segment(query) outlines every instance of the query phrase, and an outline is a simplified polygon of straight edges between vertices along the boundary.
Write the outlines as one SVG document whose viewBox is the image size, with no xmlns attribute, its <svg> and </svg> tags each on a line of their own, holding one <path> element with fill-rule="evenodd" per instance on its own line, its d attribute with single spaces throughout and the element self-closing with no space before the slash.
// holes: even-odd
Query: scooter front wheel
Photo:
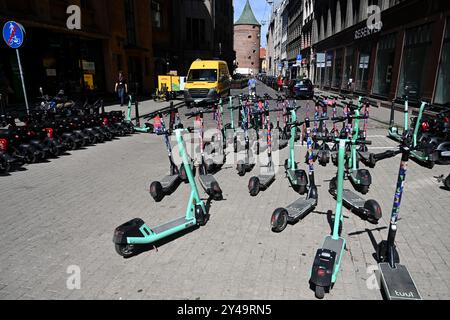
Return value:
<svg viewBox="0 0 450 320">
<path fill-rule="evenodd" d="M 316 286 L 315 290 L 315 294 L 316 298 L 321 300 L 324 299 L 325 295 L 325 288 L 321 286 Z"/>
<path fill-rule="evenodd" d="M 450 175 L 445 179 L 444 184 L 448 191 L 449 189 L 450 191 Z"/>
<path fill-rule="evenodd" d="M 246 172 L 245 167 L 243 163 L 238 163 L 237 166 L 238 175 L 242 177 L 243 175 L 244 177 Z"/>
<path fill-rule="evenodd" d="M 367 219 L 368 217 L 368 221 L 373 223 L 377 224 L 378 222 L 382 217 L 382 211 L 381 207 L 376 200 L 367 200 L 364 206 L 368 213 Z"/>
<path fill-rule="evenodd" d="M 288 215 L 287 211 L 283 208 L 276 209 L 272 216 L 271 223 L 272 231 L 276 233 L 280 233 L 284 231 L 286 229 L 288 221 Z"/>
<path fill-rule="evenodd" d="M 307 187 L 305 186 L 299 185 L 295 185 L 294 187 L 293 185 L 293 189 L 296 190 L 294 191 L 300 194 L 301 195 L 302 195 L 306 194 L 307 190 Z"/>
<path fill-rule="evenodd" d="M 129 258 L 133 256 L 135 254 L 136 250 L 135 246 L 133 245 L 125 244 L 127 245 L 121 244 L 116 244 L 115 247 L 116 252 L 121 256 L 124 258 Z"/>
</svg>

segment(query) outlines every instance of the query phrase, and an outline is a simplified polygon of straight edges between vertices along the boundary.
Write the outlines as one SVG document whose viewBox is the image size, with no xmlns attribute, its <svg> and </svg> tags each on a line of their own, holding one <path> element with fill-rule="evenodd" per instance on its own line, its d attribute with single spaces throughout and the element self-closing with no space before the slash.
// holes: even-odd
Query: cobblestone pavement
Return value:
<svg viewBox="0 0 450 320">
<path fill-rule="evenodd" d="M 281 169 L 272 187 L 255 198 L 249 196 L 247 186 L 251 173 L 244 178 L 239 178 L 233 165 L 227 164 L 216 176 L 224 192 L 225 200 L 211 204 L 211 220 L 205 227 L 183 235 L 126 261 L 115 253 L 112 236 L 117 226 L 135 217 L 141 217 L 152 227 L 183 215 L 189 195 L 189 187 L 182 184 L 175 193 L 157 205 L 147 192 L 150 181 L 160 179 L 168 170 L 167 158 L 162 138 L 154 135 L 139 134 L 75 152 L 50 162 L 28 166 L 25 170 L 0 178 L 1 225 L 0 276 L 0 299 L 285 299 L 314 299 L 314 293 L 309 289 L 308 280 L 315 253 L 330 230 L 326 212 L 335 208 L 335 202 L 328 192 L 328 181 L 337 171 L 333 166 L 317 167 L 316 174 L 320 200 L 316 211 L 280 235 L 270 231 L 270 217 L 275 208 L 288 205 L 299 197 L 290 187 Z M 449 216 L 450 198 L 448 192 L 442 189 L 434 176 L 448 173 L 448 167 L 437 166 L 431 171 L 411 161 L 401 213 L 397 243 L 402 262 L 407 265 L 424 299 L 449 299 L 450 273 L 450 220 Z M 370 276 L 367 269 L 375 265 L 373 244 L 386 238 L 400 158 L 396 157 L 380 163 L 372 172 L 374 182 L 367 197 L 378 199 L 385 215 L 378 225 L 369 224 L 346 210 L 343 235 L 348 243 L 338 280 L 328 299 L 361 299 L 378 300 L 382 298 L 379 290 L 369 289 L 366 283 Z M 369 136 L 374 151 L 396 146 L 385 137 L 387 130 L 383 124 L 372 121 Z M 81 289 L 69 290 L 67 284 L 74 266 L 81 270 Z M 144 101 L 141 113 L 151 112 L 163 105 Z M 298 157 L 305 155 L 305 147 L 300 146 L 295 150 Z M 288 151 L 284 149 L 277 158 L 286 160 Z"/>
</svg>

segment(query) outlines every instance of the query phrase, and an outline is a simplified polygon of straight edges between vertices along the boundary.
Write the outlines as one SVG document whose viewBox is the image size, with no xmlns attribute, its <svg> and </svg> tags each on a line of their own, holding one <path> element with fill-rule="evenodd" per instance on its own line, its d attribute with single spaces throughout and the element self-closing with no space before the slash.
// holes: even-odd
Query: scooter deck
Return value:
<svg viewBox="0 0 450 320">
<path fill-rule="evenodd" d="M 370 159 L 371 152 L 370 154 L 370 152 L 366 152 L 358 151 L 359 156 L 365 161 L 369 161 Z"/>
<path fill-rule="evenodd" d="M 158 234 L 160 234 L 167 231 L 179 226 L 183 226 L 187 228 L 194 225 L 194 221 L 192 220 L 187 220 L 186 217 L 182 217 L 175 220 L 169 222 L 160 226 L 158 226 L 152 229 L 153 233 Z"/>
<path fill-rule="evenodd" d="M 281 150 L 282 149 L 286 148 L 288 145 L 289 141 L 287 140 L 279 140 L 278 148 Z"/>
<path fill-rule="evenodd" d="M 165 176 L 160 182 L 164 190 L 167 190 L 172 188 L 175 184 L 179 178 L 179 176 L 177 175 L 172 175 L 168 176 Z"/>
<path fill-rule="evenodd" d="M 400 141 L 402 139 L 402 135 L 401 135 L 397 132 L 389 131 L 388 137 L 396 141 Z"/>
<path fill-rule="evenodd" d="M 259 175 L 258 178 L 260 182 L 260 185 L 265 187 L 266 186 L 267 186 L 275 180 L 275 173 L 271 173 L 273 174 L 261 175 Z"/>
<path fill-rule="evenodd" d="M 357 194 L 352 191 L 348 189 L 345 189 L 343 192 L 343 201 L 348 205 L 355 208 L 363 208 L 365 204 L 366 201 Z"/>
<path fill-rule="evenodd" d="M 337 274 L 340 268 L 342 258 L 346 243 L 345 239 L 341 238 L 339 238 L 336 240 L 331 237 L 333 236 L 330 236 L 326 237 L 324 242 L 322 248 L 325 249 L 332 251 L 336 253 L 335 263 L 334 267 L 333 272 L 332 282 L 335 283 Z"/>
<path fill-rule="evenodd" d="M 200 183 L 204 190 L 210 190 L 212 186 L 213 183 L 217 181 L 213 175 L 209 174 L 207 175 L 200 175 L 199 178 Z"/>
<path fill-rule="evenodd" d="M 424 161 L 424 162 L 433 160 L 432 157 L 432 155 L 429 155 L 421 150 L 415 150 L 411 151 L 411 157 L 418 159 L 420 161 Z M 436 160 L 435 158 L 434 160 Z"/>
<path fill-rule="evenodd" d="M 302 176 L 305 177 L 307 176 L 306 172 L 302 169 L 292 170 L 290 169 L 286 171 L 286 172 L 289 179 L 294 185 L 307 185 L 307 181 L 304 181 L 301 183 L 300 179 Z"/>
<path fill-rule="evenodd" d="M 391 268 L 391 266 L 387 263 L 379 263 L 379 270 L 380 272 L 382 285 L 387 298 L 390 300 L 422 300 L 417 288 L 409 272 L 405 265 L 397 264 L 395 269 Z"/>
<path fill-rule="evenodd" d="M 286 208 L 286 209 L 288 213 L 289 222 L 297 221 L 298 220 L 302 218 L 307 214 L 309 213 L 315 208 L 316 204 L 316 200 L 314 199 L 299 199 L 293 203 Z"/>
</svg>

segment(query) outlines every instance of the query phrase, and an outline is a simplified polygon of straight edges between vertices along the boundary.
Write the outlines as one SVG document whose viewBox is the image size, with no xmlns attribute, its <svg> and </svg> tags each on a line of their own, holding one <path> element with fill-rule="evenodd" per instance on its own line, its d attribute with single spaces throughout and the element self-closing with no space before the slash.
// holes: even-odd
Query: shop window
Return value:
<svg viewBox="0 0 450 320">
<path fill-rule="evenodd" d="M 350 90 L 353 88 L 354 78 L 354 66 L 355 56 L 354 49 L 352 48 L 347 48 L 346 52 L 345 63 L 345 67 L 343 80 L 342 84 L 343 88 Z"/>
<path fill-rule="evenodd" d="M 410 95 L 410 99 L 420 99 L 423 93 L 427 71 L 428 59 L 431 48 L 431 40 L 432 24 L 428 24 L 412 29 L 406 31 L 404 51 L 397 96 L 403 96 L 406 92 L 405 87 L 408 87 L 408 91 Z"/>
<path fill-rule="evenodd" d="M 396 34 L 389 34 L 380 39 L 378 46 L 377 57 L 374 79 L 373 92 L 375 94 L 388 97 L 392 83 L 392 74 L 394 62 L 395 54 L 395 48 Z"/>
<path fill-rule="evenodd" d="M 332 86 L 338 88 L 340 88 L 342 83 L 343 63 L 343 49 L 341 49 L 336 51 L 335 65 Z"/>
<path fill-rule="evenodd" d="M 161 9 L 161 4 L 157 1 L 152 1 L 151 4 L 152 17 L 153 27 L 157 28 L 158 29 L 162 28 L 162 22 L 161 18 L 162 14 Z"/>
<path fill-rule="evenodd" d="M 369 48 L 365 48 L 361 51 L 360 52 L 357 71 L 357 79 L 355 88 L 359 91 L 366 91 L 368 87 L 369 72 L 370 62 L 371 57 L 370 54 L 370 46 Z"/>
<path fill-rule="evenodd" d="M 326 59 L 325 78 L 325 85 L 327 86 L 331 86 L 333 74 L 333 59 L 334 55 L 332 51 L 331 53 L 327 53 Z"/>
<path fill-rule="evenodd" d="M 443 45 L 442 54 L 436 91 L 435 99 L 435 103 L 440 104 L 446 104 L 450 102 L 450 17 L 447 21 L 447 23 L 444 43 Z"/>
</svg>

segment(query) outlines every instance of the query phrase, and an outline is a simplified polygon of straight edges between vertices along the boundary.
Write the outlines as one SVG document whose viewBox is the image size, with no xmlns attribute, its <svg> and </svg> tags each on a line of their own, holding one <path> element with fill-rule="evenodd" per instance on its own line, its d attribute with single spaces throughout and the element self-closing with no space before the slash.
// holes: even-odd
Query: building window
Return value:
<svg viewBox="0 0 450 320">
<path fill-rule="evenodd" d="M 333 64 L 334 54 L 333 52 L 329 52 L 326 57 L 326 61 L 325 78 L 325 85 L 327 86 L 331 86 L 333 74 Z"/>
<path fill-rule="evenodd" d="M 440 104 L 446 104 L 450 102 L 450 18 L 448 18 L 447 21 L 444 44 L 443 45 L 442 54 L 436 91 L 435 99 L 435 103 Z"/>
<path fill-rule="evenodd" d="M 192 25 L 191 18 L 186 18 L 186 40 L 189 41 L 187 42 L 192 41 Z"/>
<path fill-rule="evenodd" d="M 369 71 L 371 55 L 371 50 L 370 46 L 366 47 L 360 51 L 360 54 L 358 64 L 357 73 L 356 90 L 362 91 L 366 91 L 368 88 Z"/>
<path fill-rule="evenodd" d="M 342 83 L 343 63 L 343 49 L 340 49 L 336 51 L 335 65 L 334 73 L 333 82 L 332 86 L 336 88 L 340 88 Z"/>
<path fill-rule="evenodd" d="M 162 28 L 162 18 L 161 6 L 159 2 L 157 1 L 152 1 L 151 6 L 152 13 L 152 17 L 153 27 L 158 28 Z"/>
<path fill-rule="evenodd" d="M 388 96 L 389 94 L 392 82 L 392 74 L 394 62 L 395 54 L 395 49 L 396 33 L 387 35 L 380 39 L 378 46 L 377 59 L 375 70 L 373 93 L 379 95 L 384 96 Z"/>
<path fill-rule="evenodd" d="M 404 51 L 401 71 L 400 76 L 400 82 L 397 96 L 401 97 L 406 94 L 405 87 L 408 87 L 410 98 L 415 99 L 420 99 L 424 90 L 426 74 L 427 74 L 427 63 L 431 47 L 431 40 L 432 24 L 428 24 L 412 29 L 406 31 Z"/>
<path fill-rule="evenodd" d="M 129 45 L 135 45 L 137 44 L 136 37 L 136 30 L 135 17 L 134 0 L 125 0 L 125 16 L 126 24 L 127 36 L 127 40 Z"/>
<path fill-rule="evenodd" d="M 205 42 L 205 34 L 206 30 L 205 25 L 205 19 L 187 18 L 186 21 L 186 40 L 191 43 L 189 43 L 189 47 L 197 48 L 200 44 L 204 44 Z"/>
<path fill-rule="evenodd" d="M 354 49 L 352 48 L 346 48 L 345 66 L 343 82 L 342 84 L 345 89 L 351 90 L 353 87 L 354 78 L 353 80 L 354 73 L 354 66 L 355 56 Z"/>
</svg>

